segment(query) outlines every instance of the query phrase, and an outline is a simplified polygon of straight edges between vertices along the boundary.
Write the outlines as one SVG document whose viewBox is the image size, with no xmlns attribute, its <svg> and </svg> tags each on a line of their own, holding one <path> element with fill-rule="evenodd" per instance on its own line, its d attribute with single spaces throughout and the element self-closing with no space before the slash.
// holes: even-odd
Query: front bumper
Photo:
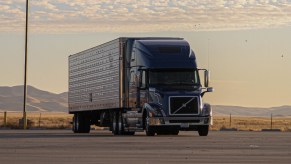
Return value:
<svg viewBox="0 0 291 164">
<path fill-rule="evenodd" d="M 149 118 L 149 125 L 152 126 L 172 126 L 179 127 L 182 129 L 186 129 L 190 127 L 204 125 L 212 125 L 212 117 L 210 116 L 207 116 L 203 117 L 153 117 Z"/>
</svg>

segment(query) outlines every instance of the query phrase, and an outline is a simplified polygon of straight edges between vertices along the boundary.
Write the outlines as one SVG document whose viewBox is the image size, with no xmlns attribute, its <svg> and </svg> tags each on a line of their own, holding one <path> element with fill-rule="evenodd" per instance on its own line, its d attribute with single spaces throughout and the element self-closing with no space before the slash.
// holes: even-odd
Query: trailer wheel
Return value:
<svg viewBox="0 0 291 164">
<path fill-rule="evenodd" d="M 78 114 L 74 114 L 73 119 L 73 132 L 76 133 L 81 133 L 79 132 L 80 128 L 79 121 L 79 117 L 76 115 Z"/>
<path fill-rule="evenodd" d="M 76 129 L 75 116 L 75 114 L 72 119 L 72 130 L 75 134 Z"/>
<path fill-rule="evenodd" d="M 209 129 L 209 125 L 202 125 L 204 126 L 199 126 L 198 129 L 199 136 L 207 136 L 208 134 Z"/>
<path fill-rule="evenodd" d="M 146 135 L 149 136 L 154 136 L 155 134 L 154 130 L 153 129 L 149 124 L 149 114 L 148 111 L 145 119 L 145 125 Z"/>
<path fill-rule="evenodd" d="M 73 117 L 73 129 L 72 129 L 74 133 L 89 133 L 90 131 L 90 121 L 83 115 L 79 113 L 75 113 Z"/>
</svg>

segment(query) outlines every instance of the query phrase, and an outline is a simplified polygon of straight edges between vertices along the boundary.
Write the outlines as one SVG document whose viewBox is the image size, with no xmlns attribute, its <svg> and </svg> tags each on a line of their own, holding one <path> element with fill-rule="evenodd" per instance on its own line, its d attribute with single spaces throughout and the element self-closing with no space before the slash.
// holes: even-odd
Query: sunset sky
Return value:
<svg viewBox="0 0 291 164">
<path fill-rule="evenodd" d="M 209 68 L 211 72 L 211 85 L 215 88 L 215 92 L 207 94 L 205 97 L 208 102 L 215 105 L 231 105 L 253 107 L 267 107 L 287 105 L 291 105 L 291 0 L 238 0 L 234 1 L 210 0 L 201 1 L 195 0 L 97 0 L 30 0 L 29 33 L 29 41 L 28 84 L 43 90 L 59 93 L 68 91 L 68 56 L 119 37 L 134 36 L 157 36 L 182 37 L 188 40 L 197 57 L 199 68 Z M 25 19 L 25 0 L 0 0 L 0 86 L 8 86 L 23 85 L 24 67 L 24 41 Z"/>
</svg>

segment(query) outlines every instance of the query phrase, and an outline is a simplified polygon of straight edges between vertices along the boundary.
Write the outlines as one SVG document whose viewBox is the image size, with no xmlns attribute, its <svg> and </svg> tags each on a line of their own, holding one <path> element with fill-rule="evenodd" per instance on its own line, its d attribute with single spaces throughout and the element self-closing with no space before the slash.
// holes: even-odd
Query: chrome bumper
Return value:
<svg viewBox="0 0 291 164">
<path fill-rule="evenodd" d="M 201 125 L 212 125 L 213 121 L 211 116 L 206 116 L 208 117 L 153 117 L 149 118 L 149 125 L 152 126 L 179 126 L 182 128 L 186 128 L 190 126 Z"/>
</svg>

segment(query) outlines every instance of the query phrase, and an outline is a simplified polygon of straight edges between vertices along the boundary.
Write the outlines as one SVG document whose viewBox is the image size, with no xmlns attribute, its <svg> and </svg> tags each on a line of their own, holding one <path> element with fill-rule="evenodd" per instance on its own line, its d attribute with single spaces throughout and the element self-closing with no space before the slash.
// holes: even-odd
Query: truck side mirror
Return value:
<svg viewBox="0 0 291 164">
<path fill-rule="evenodd" d="M 204 86 L 207 87 L 209 86 L 210 78 L 210 72 L 207 70 L 205 70 L 204 73 Z"/>
<path fill-rule="evenodd" d="M 213 92 L 215 90 L 211 87 L 208 87 L 207 90 L 207 92 Z"/>
</svg>

